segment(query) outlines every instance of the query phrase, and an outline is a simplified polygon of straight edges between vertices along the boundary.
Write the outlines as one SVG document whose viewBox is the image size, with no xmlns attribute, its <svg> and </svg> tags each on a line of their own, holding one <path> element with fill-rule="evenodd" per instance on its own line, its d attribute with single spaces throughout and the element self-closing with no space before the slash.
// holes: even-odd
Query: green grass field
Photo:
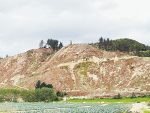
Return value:
<svg viewBox="0 0 150 113">
<path fill-rule="evenodd" d="M 150 113 L 150 111 L 145 111 L 142 113 Z"/>
<path fill-rule="evenodd" d="M 66 100 L 66 102 L 79 103 L 84 103 L 82 102 L 91 103 L 96 103 L 100 102 L 111 103 L 116 103 L 120 102 L 127 103 L 131 103 L 144 102 L 148 102 L 150 99 L 150 97 L 139 97 L 135 98 L 129 98 L 115 99 L 111 99 L 107 98 L 103 99 L 74 99 Z"/>
</svg>

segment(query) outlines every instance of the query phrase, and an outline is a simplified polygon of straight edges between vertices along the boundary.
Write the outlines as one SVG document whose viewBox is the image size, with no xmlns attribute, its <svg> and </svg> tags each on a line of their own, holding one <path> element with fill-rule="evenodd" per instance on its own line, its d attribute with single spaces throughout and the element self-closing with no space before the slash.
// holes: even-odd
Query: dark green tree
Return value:
<svg viewBox="0 0 150 113">
<path fill-rule="evenodd" d="M 35 86 L 35 89 L 41 88 L 41 83 L 39 79 Z"/>
<path fill-rule="evenodd" d="M 57 91 L 56 95 L 60 97 L 61 96 L 61 92 L 59 91 Z"/>
<path fill-rule="evenodd" d="M 109 38 L 107 38 L 106 43 L 106 50 L 108 51 L 109 50 L 110 42 Z"/>
<path fill-rule="evenodd" d="M 53 46 L 54 50 L 58 50 L 58 40 L 54 40 L 53 42 Z"/>
<path fill-rule="evenodd" d="M 39 89 L 43 88 L 41 87 L 53 88 L 52 84 L 45 85 L 47 84 L 45 82 L 41 83 L 39 79 L 35 86 L 35 89 L 41 88 Z"/>
<path fill-rule="evenodd" d="M 62 42 L 60 42 L 58 47 L 60 50 L 63 46 Z"/>
<path fill-rule="evenodd" d="M 113 50 L 113 42 L 114 41 L 110 40 L 109 45 L 109 50 Z"/>
<path fill-rule="evenodd" d="M 47 45 L 48 45 L 54 50 L 58 50 L 58 40 L 48 39 L 47 41 Z"/>
<path fill-rule="evenodd" d="M 40 85 L 41 89 L 43 87 L 47 87 L 46 83 L 44 82 Z"/>
<path fill-rule="evenodd" d="M 107 43 L 105 38 L 103 44 L 103 49 L 106 50 Z"/>
<path fill-rule="evenodd" d="M 99 40 L 99 49 L 102 49 L 103 44 L 103 40 L 102 36 Z"/>
<path fill-rule="evenodd" d="M 48 39 L 46 44 L 50 47 L 51 47 L 52 43 L 52 39 Z"/>
<path fill-rule="evenodd" d="M 52 84 L 48 84 L 47 87 L 49 88 L 53 88 Z"/>
</svg>

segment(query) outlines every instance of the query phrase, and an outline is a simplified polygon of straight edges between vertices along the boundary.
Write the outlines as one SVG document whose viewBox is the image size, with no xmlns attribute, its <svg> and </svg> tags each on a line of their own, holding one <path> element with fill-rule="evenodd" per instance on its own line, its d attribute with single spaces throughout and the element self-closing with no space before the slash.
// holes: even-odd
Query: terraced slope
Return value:
<svg viewBox="0 0 150 113">
<path fill-rule="evenodd" d="M 136 94 L 142 94 L 149 93 L 150 89 L 150 58 L 142 58 L 128 55 L 124 53 L 118 52 L 111 52 L 101 51 L 95 48 L 90 45 L 84 44 L 74 44 L 62 48 L 62 49 L 48 57 L 44 54 L 48 53 L 46 52 L 51 53 L 52 51 L 48 49 L 44 49 L 32 50 L 17 56 L 11 57 L 4 59 L 0 60 L 0 76 L 1 74 L 0 82 L 2 87 L 8 87 L 29 88 L 33 88 L 37 81 L 40 80 L 48 84 L 52 84 L 56 90 L 65 91 L 69 94 L 73 96 L 78 95 L 87 96 L 87 98 L 99 97 L 103 97 L 105 96 L 110 97 L 120 93 L 127 96 L 133 92 Z"/>
</svg>

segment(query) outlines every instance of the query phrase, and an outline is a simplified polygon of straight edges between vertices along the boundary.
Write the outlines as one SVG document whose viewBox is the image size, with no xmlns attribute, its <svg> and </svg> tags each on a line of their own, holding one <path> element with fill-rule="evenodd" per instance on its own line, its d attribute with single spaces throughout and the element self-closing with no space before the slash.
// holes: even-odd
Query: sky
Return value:
<svg viewBox="0 0 150 113">
<path fill-rule="evenodd" d="M 6 57 L 6 53 L 9 56 L 13 56 L 18 54 L 23 53 L 31 49 L 35 49 L 39 48 L 39 41 L 44 40 L 45 44 L 48 39 L 55 39 L 62 42 L 64 45 L 68 45 L 72 39 L 72 43 L 93 43 L 98 42 L 100 37 L 112 39 L 129 38 L 140 42 L 147 45 L 150 45 L 150 13 L 149 15 L 150 7 L 150 0 L 0 0 L 0 57 Z"/>
</svg>

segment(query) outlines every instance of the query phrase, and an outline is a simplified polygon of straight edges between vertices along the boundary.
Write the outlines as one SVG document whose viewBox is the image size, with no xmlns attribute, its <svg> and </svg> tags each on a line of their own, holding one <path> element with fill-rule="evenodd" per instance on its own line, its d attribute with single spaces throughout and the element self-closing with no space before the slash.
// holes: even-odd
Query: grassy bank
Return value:
<svg viewBox="0 0 150 113">
<path fill-rule="evenodd" d="M 111 99 L 107 98 L 103 99 L 74 99 L 66 100 L 66 102 L 79 103 L 84 103 L 82 102 L 91 103 L 96 103 L 100 102 L 111 103 L 116 103 L 121 102 L 126 103 L 130 103 L 134 102 L 132 103 L 143 102 L 148 102 L 150 99 L 150 97 L 139 97 L 135 98 L 129 98 L 115 99 Z"/>
<path fill-rule="evenodd" d="M 57 91 L 57 93 L 53 88 L 41 87 L 43 88 L 38 88 L 35 90 L 32 89 L 28 90 L 22 90 L 22 91 L 15 89 L 0 89 L 0 102 L 50 102 L 62 100 L 61 99 L 65 94 L 66 96 L 66 93 Z"/>
</svg>

